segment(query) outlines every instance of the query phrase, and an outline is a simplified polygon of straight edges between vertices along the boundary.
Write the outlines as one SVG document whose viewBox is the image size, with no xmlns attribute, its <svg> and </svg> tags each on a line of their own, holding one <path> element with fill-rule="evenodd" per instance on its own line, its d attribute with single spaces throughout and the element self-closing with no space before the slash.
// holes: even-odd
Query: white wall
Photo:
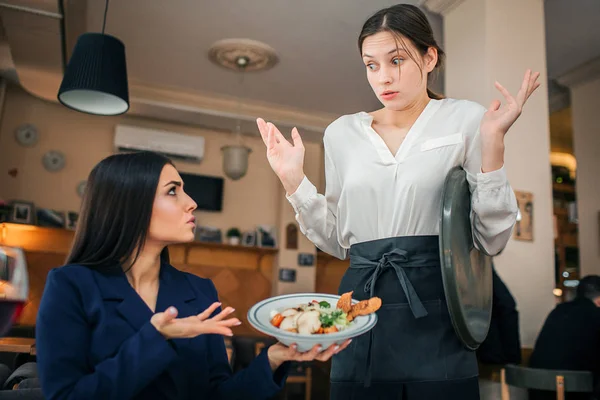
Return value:
<svg viewBox="0 0 600 400">
<path fill-rule="evenodd" d="M 518 92 L 526 68 L 531 68 L 541 72 L 540 82 L 546 82 L 545 32 L 543 2 L 538 0 L 466 0 L 444 17 L 444 36 L 448 59 L 445 79 L 446 93 L 449 97 L 462 98 L 476 101 L 487 107 L 494 98 L 502 98 L 493 85 L 496 79 L 514 95 Z M 514 190 L 533 192 L 534 198 L 534 242 L 510 241 L 506 249 L 495 261 L 498 273 L 515 296 L 520 314 L 521 341 L 523 346 L 531 347 L 548 313 L 555 304 L 552 292 L 554 285 L 554 268 L 553 245 L 549 125 L 547 87 L 543 84 L 529 100 L 520 118 L 509 132 L 505 140 L 506 145 L 505 166 L 511 184 Z"/>
<path fill-rule="evenodd" d="M 579 227 L 580 271 L 582 276 L 589 274 L 600 274 L 600 157 L 600 114 L 598 110 L 598 104 L 600 92 L 600 79 L 596 79 L 571 88 L 573 135 L 575 154 L 577 161 L 576 194 L 577 196 Z"/>
</svg>

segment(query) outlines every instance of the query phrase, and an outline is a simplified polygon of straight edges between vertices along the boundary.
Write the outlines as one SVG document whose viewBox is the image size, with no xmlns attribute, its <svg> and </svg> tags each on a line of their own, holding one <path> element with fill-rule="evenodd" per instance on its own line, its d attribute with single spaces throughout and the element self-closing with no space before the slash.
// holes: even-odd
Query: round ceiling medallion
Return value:
<svg viewBox="0 0 600 400">
<path fill-rule="evenodd" d="M 274 49 L 266 44 L 261 42 L 249 39 L 237 39 L 226 39 L 218 41 L 211 46 L 208 55 L 210 60 L 221 67 L 237 71 L 260 71 L 270 69 L 278 63 L 278 57 Z"/>
</svg>

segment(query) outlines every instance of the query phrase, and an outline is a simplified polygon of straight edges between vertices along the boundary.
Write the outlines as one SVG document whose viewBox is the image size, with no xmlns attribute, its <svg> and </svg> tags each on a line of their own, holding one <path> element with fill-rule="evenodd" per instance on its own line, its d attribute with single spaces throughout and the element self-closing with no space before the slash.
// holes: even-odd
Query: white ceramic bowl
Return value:
<svg viewBox="0 0 600 400">
<path fill-rule="evenodd" d="M 301 304 L 307 304 L 313 300 L 329 302 L 334 308 L 341 296 L 328 294 L 308 293 L 295 294 L 283 295 L 269 298 L 258 303 L 251 307 L 247 315 L 249 323 L 257 330 L 276 339 L 288 347 L 295 342 L 298 351 L 305 352 L 311 349 L 317 344 L 321 345 L 324 351 L 334 343 L 340 345 L 349 338 L 354 338 L 367 332 L 374 327 L 377 322 L 377 315 L 374 313 L 364 316 L 357 316 L 348 327 L 341 331 L 329 334 L 315 334 L 311 335 L 294 333 L 281 330 L 270 323 L 271 317 L 271 312 L 274 310 L 280 312 L 288 308 L 294 308 Z M 352 299 L 353 305 L 359 301 Z"/>
</svg>

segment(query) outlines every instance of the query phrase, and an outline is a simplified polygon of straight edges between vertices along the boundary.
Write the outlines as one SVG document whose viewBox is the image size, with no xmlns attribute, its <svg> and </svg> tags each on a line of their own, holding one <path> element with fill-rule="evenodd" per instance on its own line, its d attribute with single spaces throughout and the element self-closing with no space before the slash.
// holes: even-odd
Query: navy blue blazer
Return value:
<svg viewBox="0 0 600 400">
<path fill-rule="evenodd" d="M 229 365 L 223 337 L 219 335 L 201 335 L 194 338 L 166 340 L 150 322 L 153 313 L 128 282 L 124 272 L 104 273 L 80 265 L 70 265 L 51 270 L 48 275 L 37 318 L 36 329 L 36 345 L 38 370 L 43 392 L 47 399 L 228 399 L 266 399 L 275 395 L 283 387 L 288 371 L 287 362 L 273 373 L 269 365 L 266 349 L 244 370 L 233 375 Z M 160 283 L 156 307 L 157 312 L 166 310 L 170 306 L 177 307 L 180 317 L 196 315 L 218 300 L 217 291 L 211 281 L 178 270 L 167 264 L 162 264 L 160 274 Z"/>
</svg>

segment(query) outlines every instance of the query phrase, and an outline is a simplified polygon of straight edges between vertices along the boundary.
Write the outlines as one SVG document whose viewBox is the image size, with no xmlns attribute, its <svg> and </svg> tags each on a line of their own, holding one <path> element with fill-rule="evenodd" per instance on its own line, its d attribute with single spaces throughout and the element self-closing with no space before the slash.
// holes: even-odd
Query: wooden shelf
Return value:
<svg viewBox="0 0 600 400">
<path fill-rule="evenodd" d="M 60 254 L 66 254 L 70 251 L 71 245 L 74 235 L 74 231 L 65 229 L 41 227 L 37 226 L 11 223 L 0 223 L 0 244 L 15 247 L 19 247 L 26 251 L 33 252 Z M 251 253 L 260 255 L 273 254 L 278 252 L 278 248 L 271 248 L 253 247 L 238 245 L 232 245 L 224 243 L 196 242 L 180 244 L 171 247 L 184 248 L 187 254 L 192 249 L 207 249 L 222 250 L 239 253 Z"/>
<path fill-rule="evenodd" d="M 564 278 L 563 273 L 568 269 L 567 260 L 567 248 L 578 248 L 578 239 L 579 233 L 577 224 L 569 222 L 569 213 L 567 205 L 576 200 L 576 191 L 575 184 L 553 182 L 552 188 L 553 201 L 555 205 L 553 209 L 557 222 L 558 235 L 555 239 L 555 250 L 557 257 L 557 267 L 558 278 L 557 287 L 563 289 L 562 301 L 565 299 L 566 292 L 564 285 Z"/>
<path fill-rule="evenodd" d="M 575 193 L 575 186 L 573 185 L 554 183 L 553 184 L 553 191 L 557 192 L 568 193 Z"/>
<path fill-rule="evenodd" d="M 563 247 L 568 247 L 577 248 L 578 246 L 578 241 L 577 236 L 573 235 L 565 235 L 562 239 L 561 243 Z"/>
<path fill-rule="evenodd" d="M 555 207 L 553 211 L 554 211 L 554 213 L 557 217 L 559 216 L 568 217 L 568 209 L 560 207 Z"/>
<path fill-rule="evenodd" d="M 32 225 L 28 225 L 12 223 L 2 223 L 0 226 L 0 244 L 8 246 L 23 248 L 24 251 L 31 252 L 58 254 L 66 254 L 70 251 L 71 245 L 73 239 L 74 231 L 63 229 L 40 227 Z"/>
<path fill-rule="evenodd" d="M 225 243 L 201 242 L 196 241 L 196 242 L 187 243 L 178 245 L 176 246 L 182 246 L 190 248 L 209 248 L 225 250 L 229 250 L 243 252 L 248 252 L 264 254 L 274 254 L 278 252 L 278 248 L 261 247 L 251 246 L 236 245 L 232 245 Z"/>
</svg>

